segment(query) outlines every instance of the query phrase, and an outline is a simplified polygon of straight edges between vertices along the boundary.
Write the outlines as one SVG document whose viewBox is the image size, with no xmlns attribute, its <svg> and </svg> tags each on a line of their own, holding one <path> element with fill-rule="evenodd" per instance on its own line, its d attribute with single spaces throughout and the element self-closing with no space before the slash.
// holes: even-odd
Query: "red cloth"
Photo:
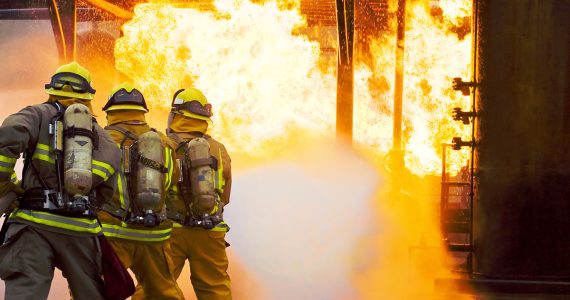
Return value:
<svg viewBox="0 0 570 300">
<path fill-rule="evenodd" d="M 107 299 L 112 300 L 123 300 L 133 295 L 135 291 L 135 285 L 128 271 L 122 264 L 108 240 L 102 234 L 99 238 L 102 255 L 102 269 L 105 285 L 105 291 Z"/>
</svg>

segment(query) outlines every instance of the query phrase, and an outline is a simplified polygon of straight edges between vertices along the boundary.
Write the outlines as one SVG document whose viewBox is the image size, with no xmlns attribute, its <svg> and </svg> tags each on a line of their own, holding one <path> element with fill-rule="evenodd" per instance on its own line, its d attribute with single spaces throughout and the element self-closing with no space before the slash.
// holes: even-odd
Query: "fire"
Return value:
<svg viewBox="0 0 570 300">
<path fill-rule="evenodd" d="M 283 147 L 283 140 L 299 133 L 331 138 L 334 134 L 336 103 L 336 59 L 325 58 L 318 41 L 304 34 L 310 31 L 299 11 L 300 3 L 290 0 L 271 1 L 217 0 L 211 10 L 178 7 L 162 4 L 140 4 L 135 9 L 133 19 L 123 26 L 124 36 L 117 41 L 115 48 L 116 66 L 142 89 L 152 109 L 167 109 L 176 90 L 193 84 L 203 90 L 214 107 L 212 134 L 221 138 L 231 152 L 270 156 Z M 470 127 L 452 120 L 451 112 L 454 107 L 470 110 L 470 99 L 451 89 L 452 77 L 460 77 L 471 80 L 471 41 L 469 29 L 470 0 L 441 0 L 438 7 L 430 7 L 430 1 L 408 1 L 406 25 L 403 121 L 403 139 L 406 167 L 417 175 L 436 174 L 440 173 L 442 143 L 449 143 L 455 135 L 470 141 Z M 365 252 L 381 253 L 381 258 L 366 260 L 368 253 L 362 254 L 362 269 L 354 273 L 362 299 L 377 299 L 382 296 L 393 296 L 410 288 L 407 278 L 409 245 L 416 244 L 419 236 L 429 245 L 437 245 L 436 249 L 420 258 L 422 283 L 418 288 L 432 287 L 431 279 L 443 256 L 437 222 L 433 214 L 433 201 L 419 201 L 438 198 L 432 194 L 418 193 L 413 201 L 406 199 L 396 206 L 386 207 L 377 202 L 377 215 L 391 226 L 378 239 L 372 238 Z M 385 156 L 392 148 L 392 120 L 394 87 L 395 21 L 392 17 L 386 31 L 368 39 L 370 54 L 356 56 L 354 81 L 354 137 L 357 144 L 371 150 L 375 156 Z M 466 164 L 470 152 L 463 150 L 448 157 L 449 169 L 453 174 Z M 391 1 L 389 15 L 394 15 L 396 1 Z M 423 190 L 409 183 L 408 190 Z"/>
<path fill-rule="evenodd" d="M 284 10 L 283 7 L 299 7 L 292 1 L 254 3 L 245 0 L 241 1 L 220 0 L 215 2 L 215 11 L 209 11 L 154 4 L 141 4 L 136 7 L 133 19 L 123 26 L 124 36 L 117 41 L 115 51 L 117 68 L 139 85 L 155 108 L 168 108 L 174 91 L 192 84 L 204 90 L 215 108 L 213 134 L 224 137 L 231 150 L 265 155 L 272 152 L 267 146 L 295 130 L 314 131 L 331 136 L 334 130 L 336 75 L 319 67 L 319 44 L 296 32 L 307 25 L 297 10 Z M 441 144 L 450 141 L 453 136 L 460 136 L 469 141 L 468 128 L 451 120 L 450 112 L 454 106 L 469 108 L 469 100 L 450 89 L 451 78 L 459 76 L 469 79 L 470 37 L 460 38 L 447 27 L 464 16 L 469 7 L 467 0 L 457 1 L 441 1 L 441 6 L 449 2 L 452 9 L 443 7 L 442 20 L 432 16 L 425 2 L 414 2 L 408 7 L 404 88 L 404 137 L 406 166 L 415 174 L 437 174 L 441 166 Z M 391 147 L 393 83 L 394 38 L 387 34 L 372 41 L 373 62 L 355 65 L 355 140 L 359 143 L 372 147 L 380 153 L 387 153 Z M 468 154 L 464 154 L 454 158 L 451 164 L 452 172 L 464 165 Z M 384 81 L 383 87 L 372 83 L 376 78 Z M 335 70 L 330 66 L 326 70 Z"/>
<path fill-rule="evenodd" d="M 224 142 L 233 150 L 243 152 L 261 151 L 259 146 L 264 142 L 283 136 L 291 128 L 296 128 L 332 132 L 335 115 L 335 80 L 333 74 L 321 74 L 317 64 L 319 57 L 319 45 L 301 36 L 295 36 L 290 33 L 304 21 L 296 11 L 281 11 L 274 2 L 260 5 L 249 2 L 217 1 L 217 12 L 202 12 L 192 9 L 179 9 L 169 6 L 138 5 L 135 10 L 135 18 L 123 27 L 125 36 L 118 41 L 116 47 L 117 67 L 142 87 L 155 106 L 169 106 L 173 93 L 179 88 L 193 84 L 203 90 L 214 106 L 213 129 L 215 135 L 224 136 Z"/>
</svg>

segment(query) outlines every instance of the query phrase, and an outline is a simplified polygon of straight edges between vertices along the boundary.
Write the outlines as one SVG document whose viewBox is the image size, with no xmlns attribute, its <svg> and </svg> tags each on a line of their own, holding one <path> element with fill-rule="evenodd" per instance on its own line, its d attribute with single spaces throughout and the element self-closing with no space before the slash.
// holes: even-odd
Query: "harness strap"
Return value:
<svg viewBox="0 0 570 300">
<path fill-rule="evenodd" d="M 156 170 L 160 172 L 165 174 L 168 173 L 168 169 L 163 165 L 153 160 L 143 156 L 139 151 L 137 154 L 138 157 L 138 161 L 142 163 L 144 165 L 148 167 Z"/>
<path fill-rule="evenodd" d="M 201 159 L 189 160 L 190 164 L 190 167 L 193 168 L 204 166 L 210 166 L 212 169 L 217 170 L 218 168 L 218 160 L 213 156 L 208 157 L 210 158 Z"/>
<path fill-rule="evenodd" d="M 84 136 L 89 138 L 92 140 L 94 149 L 98 149 L 98 136 L 95 132 L 94 126 L 91 131 L 90 130 L 83 128 L 78 128 L 74 126 L 72 126 L 67 128 L 64 132 L 64 137 L 66 138 L 70 138 L 76 136 Z"/>
<path fill-rule="evenodd" d="M 123 141 L 121 143 L 121 148 L 126 140 L 126 139 L 130 139 L 134 141 L 136 141 L 140 138 L 137 135 L 119 126 L 114 125 L 110 125 L 103 128 L 106 130 L 113 130 L 121 133 L 124 137 Z"/>
</svg>

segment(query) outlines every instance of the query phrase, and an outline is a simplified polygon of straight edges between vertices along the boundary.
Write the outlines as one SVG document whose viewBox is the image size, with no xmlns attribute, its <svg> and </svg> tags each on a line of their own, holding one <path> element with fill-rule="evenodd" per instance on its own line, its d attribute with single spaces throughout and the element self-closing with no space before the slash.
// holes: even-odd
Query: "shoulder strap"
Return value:
<svg viewBox="0 0 570 300">
<path fill-rule="evenodd" d="M 50 124 L 57 120 L 62 119 L 65 111 L 65 107 L 58 102 L 56 101 L 48 101 L 43 103 L 46 104 L 53 106 L 57 111 L 57 112 L 50 120 Z"/>
<path fill-rule="evenodd" d="M 122 148 L 124 143 L 127 139 L 130 139 L 134 141 L 136 141 L 140 138 L 137 135 L 119 126 L 114 125 L 110 125 L 103 128 L 106 130 L 113 130 L 121 133 L 124 137 L 120 144 Z"/>
<path fill-rule="evenodd" d="M 167 136 L 174 140 L 175 144 L 176 144 L 176 148 L 174 149 L 175 153 L 178 153 L 179 149 L 183 147 L 184 145 L 188 143 L 188 141 L 183 141 L 178 135 L 174 134 L 175 135 Z"/>
<path fill-rule="evenodd" d="M 188 139 L 186 139 L 184 140 L 177 135 L 173 135 L 173 139 L 174 139 L 177 145 L 177 147 L 174 151 L 178 152 L 180 148 L 181 148 L 195 138 L 201 137 L 202 138 L 208 139 L 210 137 L 204 133 L 197 131 L 193 131 L 188 133 L 192 134 L 196 136 Z"/>
</svg>

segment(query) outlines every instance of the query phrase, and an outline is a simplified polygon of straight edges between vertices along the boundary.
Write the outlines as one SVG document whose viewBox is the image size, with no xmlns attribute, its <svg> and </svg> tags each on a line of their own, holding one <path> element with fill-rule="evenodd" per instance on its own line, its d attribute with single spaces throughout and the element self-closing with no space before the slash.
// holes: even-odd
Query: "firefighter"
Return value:
<svg viewBox="0 0 570 300">
<path fill-rule="evenodd" d="M 111 201 L 116 188 L 117 172 L 120 166 L 120 153 L 108 134 L 92 118 L 91 101 L 95 92 L 91 85 L 90 73 L 75 61 L 58 68 L 45 89 L 49 96 L 47 102 L 27 107 L 5 119 L 0 129 L 0 197 L 11 191 L 20 192 L 19 205 L 8 217 L 5 239 L 0 247 L 0 278 L 5 281 L 5 299 L 47 299 L 55 268 L 59 268 L 67 279 L 73 299 L 105 299 L 105 287 L 102 278 L 102 262 L 98 236 L 103 232 L 96 218 L 96 210 L 106 202 Z M 20 190 L 10 181 L 15 164 L 21 153 L 25 156 Z"/>
<path fill-rule="evenodd" d="M 145 100 L 140 91 L 127 82 L 115 87 L 103 109 L 107 113 L 107 124 L 105 128 L 122 151 L 122 170 L 119 174 L 116 192 L 112 203 L 103 206 L 99 215 L 105 235 L 111 243 L 124 266 L 131 269 L 144 290 L 146 296 L 151 299 L 183 299 L 183 293 L 179 288 L 173 275 L 173 265 L 169 255 L 170 249 L 169 240 L 173 223 L 166 218 L 164 209 L 165 193 L 173 186 L 172 182 L 178 180 L 178 170 L 174 167 L 173 146 L 164 134 L 159 134 L 146 123 L 145 115 L 148 111 Z"/>
<path fill-rule="evenodd" d="M 222 218 L 223 207 L 229 203 L 232 179 L 231 174 L 231 160 L 223 144 L 206 134 L 212 113 L 211 106 L 202 92 L 195 88 L 187 88 L 175 92 L 168 123 L 167 134 L 177 145 L 176 155 L 177 161 L 182 167 L 181 179 L 167 198 L 167 216 L 175 222 L 171 238 L 172 257 L 175 278 L 179 277 L 186 261 L 189 261 L 192 284 L 198 300 L 220 299 L 231 299 L 230 278 L 227 272 L 228 264 L 226 249 L 225 235 L 229 228 Z M 192 157 L 203 152 L 192 145 L 205 141 L 211 157 Z M 133 299 L 142 299 L 140 288 L 138 287 Z M 216 196 L 210 201 L 212 195 Z"/>
</svg>

